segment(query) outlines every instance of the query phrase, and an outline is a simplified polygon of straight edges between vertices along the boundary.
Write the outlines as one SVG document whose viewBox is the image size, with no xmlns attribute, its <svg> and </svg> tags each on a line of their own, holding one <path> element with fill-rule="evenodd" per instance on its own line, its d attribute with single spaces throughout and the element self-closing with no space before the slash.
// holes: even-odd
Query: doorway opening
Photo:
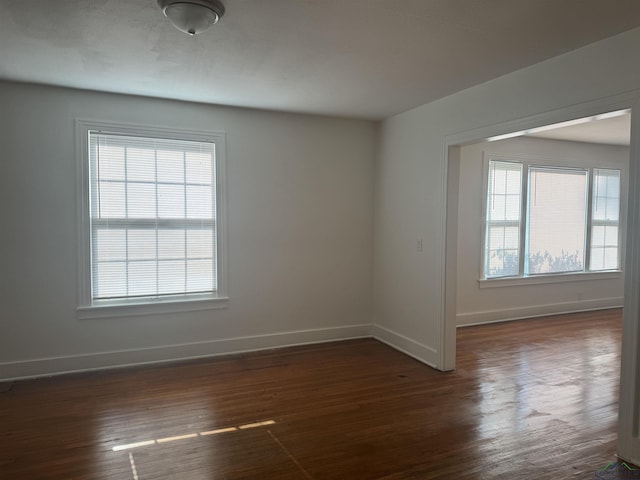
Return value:
<svg viewBox="0 0 640 480">
<path fill-rule="evenodd" d="M 449 145 L 448 166 L 446 273 L 444 371 L 455 367 L 455 335 L 457 327 L 583 311 L 622 307 L 624 294 L 624 272 L 630 153 L 630 109 L 616 109 L 573 119 Z"/>
<path fill-rule="evenodd" d="M 638 184 L 637 166 L 638 144 L 633 136 L 623 144 L 603 141 L 597 137 L 593 130 L 607 124 L 619 123 L 615 134 L 629 136 L 629 123 L 631 105 L 636 105 L 635 98 L 602 101 L 526 119 L 455 135 L 446 139 L 447 155 L 447 178 L 444 319 L 441 356 L 441 370 L 453 370 L 456 366 L 457 326 L 489 323 L 579 311 L 594 311 L 621 305 L 624 299 L 624 313 L 621 362 L 618 433 L 618 456 L 632 462 L 640 449 L 640 409 L 637 404 L 637 384 L 640 373 L 636 361 L 639 332 L 640 305 L 630 280 L 624 281 L 625 272 L 630 277 L 640 272 L 640 260 L 635 246 L 640 240 L 640 220 L 634 206 L 638 199 L 635 189 Z M 587 252 L 579 252 L 585 264 L 574 272 L 547 272 L 547 279 L 521 266 L 532 253 L 530 239 L 518 243 L 519 254 L 517 274 L 487 278 L 487 250 L 483 244 L 487 240 L 486 215 L 487 188 L 486 172 L 477 163 L 474 180 L 480 193 L 475 198 L 475 223 L 477 247 L 470 247 L 472 240 L 460 226 L 465 219 L 463 209 L 466 201 L 465 168 L 466 154 L 480 148 L 483 157 L 477 162 L 486 167 L 490 160 L 484 152 L 498 149 L 508 157 L 515 157 L 514 146 L 534 143 L 554 145 L 566 154 L 568 146 L 593 146 L 594 150 L 625 150 L 623 156 L 625 164 L 621 169 L 620 218 L 619 268 L 604 272 L 592 272 L 589 266 L 593 256 L 588 249 L 594 247 L 595 231 L 586 231 L 584 242 Z M 541 157 L 549 157 L 550 150 L 531 155 L 525 152 L 524 157 L 537 157 L 522 167 L 522 179 L 530 188 L 533 183 L 529 167 L 539 165 Z M 570 130 L 592 131 L 581 138 L 562 138 Z M 539 292 L 535 302 L 526 303 L 526 289 Z M 524 222 L 530 213 L 527 198 L 522 198 Z M 465 291 L 472 283 L 477 298 L 465 297 Z M 529 237 L 534 227 L 524 226 L 520 233 Z M 475 270 L 472 279 L 460 275 L 470 268 Z M 476 309 L 468 308 L 471 303 L 458 304 L 461 298 L 466 302 L 476 301 Z M 561 278 L 571 275 L 583 276 L 584 280 Z M 588 228 L 593 218 L 588 216 L 586 222 Z M 570 286 L 574 280 L 583 286 Z M 466 248 L 460 253 L 459 243 Z M 548 289 L 547 295 L 539 291 Z M 587 181 L 586 189 L 592 188 Z"/>
</svg>

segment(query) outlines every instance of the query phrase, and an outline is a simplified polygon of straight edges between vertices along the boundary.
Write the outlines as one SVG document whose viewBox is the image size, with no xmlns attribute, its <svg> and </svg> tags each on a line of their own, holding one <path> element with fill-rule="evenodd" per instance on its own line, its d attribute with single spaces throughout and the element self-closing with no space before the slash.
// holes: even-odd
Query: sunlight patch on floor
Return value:
<svg viewBox="0 0 640 480">
<path fill-rule="evenodd" d="M 154 445 L 197 438 L 200 437 L 239 431 L 266 426 L 274 425 L 276 422 L 273 420 L 267 420 L 267 421 L 245 424 L 235 427 L 230 427 L 207 431 L 190 433 L 157 439 L 150 440 L 146 440 L 128 444 L 115 446 L 111 450 L 116 452 Z"/>
</svg>

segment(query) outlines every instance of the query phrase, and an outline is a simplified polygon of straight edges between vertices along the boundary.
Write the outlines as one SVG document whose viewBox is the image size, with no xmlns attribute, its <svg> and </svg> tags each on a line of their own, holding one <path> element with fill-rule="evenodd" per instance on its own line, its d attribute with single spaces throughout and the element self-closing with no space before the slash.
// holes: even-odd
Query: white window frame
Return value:
<svg viewBox="0 0 640 480">
<path fill-rule="evenodd" d="M 626 185 L 627 169 L 625 165 L 615 164 L 608 162 L 595 162 L 560 159 L 550 159 L 546 157 L 538 157 L 534 155 L 517 155 L 492 152 L 484 152 L 482 175 L 482 226 L 480 275 L 478 281 L 480 288 L 533 284 L 555 283 L 620 278 L 623 272 L 622 268 L 624 264 L 624 244 L 627 192 Z M 585 270 L 576 272 L 564 272 L 528 275 L 524 275 L 524 257 L 527 225 L 528 175 L 529 167 L 534 167 L 566 169 L 583 169 L 589 171 L 587 188 L 588 193 L 586 237 L 585 242 Z M 518 276 L 492 277 L 485 277 L 488 189 L 489 163 L 492 161 L 522 164 L 522 183 L 519 272 Z M 620 170 L 620 200 L 618 230 L 619 268 L 614 270 L 589 270 L 592 223 L 592 174 L 594 169 L 615 170 Z"/>
<path fill-rule="evenodd" d="M 220 132 L 196 131 L 154 126 L 147 126 L 96 120 L 76 119 L 76 130 L 78 201 L 78 317 L 83 319 L 175 313 L 223 308 L 228 305 L 227 284 L 226 239 L 226 195 L 225 134 Z M 141 137 L 207 142 L 215 144 L 216 152 L 215 166 L 216 172 L 216 224 L 217 290 L 211 293 L 190 295 L 136 298 L 112 300 L 93 300 L 91 284 L 92 280 L 90 197 L 89 132 L 109 133 Z"/>
</svg>

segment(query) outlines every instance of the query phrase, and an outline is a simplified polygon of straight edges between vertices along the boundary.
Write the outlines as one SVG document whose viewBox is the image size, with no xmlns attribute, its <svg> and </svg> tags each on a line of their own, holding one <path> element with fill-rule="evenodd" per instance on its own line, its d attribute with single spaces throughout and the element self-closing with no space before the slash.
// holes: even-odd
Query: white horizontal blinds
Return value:
<svg viewBox="0 0 640 480">
<path fill-rule="evenodd" d="M 529 167 L 529 178 L 527 252 L 525 266 L 525 274 L 539 274 L 580 271 L 584 270 L 587 193 L 587 170 L 581 170 L 540 167 Z"/>
<path fill-rule="evenodd" d="M 591 237 L 590 270 L 611 270 L 618 269 L 620 265 L 619 244 L 620 191 L 620 171 L 611 169 L 594 169 L 593 176 L 591 222 Z"/>
<path fill-rule="evenodd" d="M 522 179 L 522 165 L 517 163 L 498 161 L 490 161 L 489 166 L 486 220 L 487 224 L 485 244 L 485 278 L 519 275 L 520 246 L 520 242 Z"/>
<path fill-rule="evenodd" d="M 92 294 L 94 300 L 139 297 L 151 297 L 212 292 L 217 289 L 216 259 L 216 210 L 215 147 L 214 143 L 138 137 L 97 132 L 90 132 L 92 268 Z"/>
</svg>

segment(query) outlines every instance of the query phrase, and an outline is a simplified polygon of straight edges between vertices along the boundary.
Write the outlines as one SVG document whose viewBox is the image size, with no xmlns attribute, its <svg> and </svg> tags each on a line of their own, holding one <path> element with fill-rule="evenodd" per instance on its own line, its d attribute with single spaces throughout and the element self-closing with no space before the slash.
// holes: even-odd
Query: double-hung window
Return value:
<svg viewBox="0 0 640 480">
<path fill-rule="evenodd" d="M 122 306 L 194 302 L 205 302 L 220 299 L 224 293 L 222 238 L 220 229 L 221 203 L 220 181 L 222 154 L 222 136 L 111 125 L 95 125 L 80 121 L 84 201 L 81 238 L 83 242 L 82 307 Z"/>
<path fill-rule="evenodd" d="M 483 278 L 520 277 L 549 274 L 619 270 L 620 266 L 620 169 L 586 167 L 579 168 L 504 160 L 490 160 L 488 165 L 484 247 Z"/>
</svg>

